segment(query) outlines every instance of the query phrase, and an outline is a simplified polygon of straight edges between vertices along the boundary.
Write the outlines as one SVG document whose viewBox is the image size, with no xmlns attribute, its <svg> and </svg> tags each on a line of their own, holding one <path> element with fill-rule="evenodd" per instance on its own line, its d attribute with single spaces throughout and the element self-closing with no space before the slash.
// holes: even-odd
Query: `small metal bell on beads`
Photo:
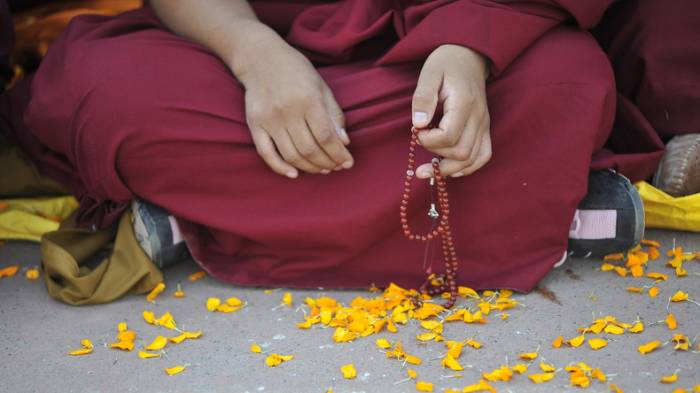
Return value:
<svg viewBox="0 0 700 393">
<path fill-rule="evenodd" d="M 424 234 L 417 234 L 409 228 L 407 211 L 411 192 L 411 183 L 415 176 L 415 152 L 417 144 L 418 133 L 423 130 L 412 127 L 411 132 L 411 138 L 409 148 L 407 169 L 403 195 L 400 207 L 400 219 L 404 235 L 410 240 L 415 240 L 423 242 L 428 242 L 439 237 L 441 242 L 445 267 L 445 272 L 441 274 L 432 274 L 430 269 L 426 272 L 429 276 L 421 287 L 421 292 L 433 296 L 440 295 L 446 292 L 450 295 L 444 307 L 449 309 L 455 304 L 458 292 L 456 281 L 458 263 L 449 221 L 450 210 L 445 178 L 440 171 L 438 158 L 433 158 L 431 162 L 434 175 L 430 180 L 431 188 L 437 187 L 437 208 L 435 203 L 431 203 L 428 213 L 429 217 L 437 223 L 432 230 Z"/>
</svg>

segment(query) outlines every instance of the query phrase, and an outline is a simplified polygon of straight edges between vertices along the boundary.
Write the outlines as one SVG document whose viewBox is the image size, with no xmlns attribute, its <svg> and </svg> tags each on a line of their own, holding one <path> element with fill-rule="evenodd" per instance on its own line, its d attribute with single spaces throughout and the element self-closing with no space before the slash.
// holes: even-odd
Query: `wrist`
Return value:
<svg viewBox="0 0 700 393">
<path fill-rule="evenodd" d="M 258 65 L 263 61 L 269 62 L 270 57 L 284 49 L 288 44 L 273 30 L 267 26 L 257 21 L 249 20 L 245 20 L 238 24 L 229 53 L 225 56 L 224 61 L 237 79 L 245 85 L 245 80 L 249 78 L 251 71 L 262 68 Z M 256 37 L 252 41 L 251 37 Z"/>
</svg>

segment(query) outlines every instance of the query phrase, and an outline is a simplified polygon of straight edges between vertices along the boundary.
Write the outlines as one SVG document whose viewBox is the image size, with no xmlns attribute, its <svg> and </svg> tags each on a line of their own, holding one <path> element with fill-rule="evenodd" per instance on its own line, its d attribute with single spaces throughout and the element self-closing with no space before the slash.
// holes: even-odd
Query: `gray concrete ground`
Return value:
<svg viewBox="0 0 700 393">
<path fill-rule="evenodd" d="M 374 343 L 376 335 L 341 345 L 332 341 L 332 329 L 298 330 L 295 324 L 302 320 L 303 311 L 293 308 L 275 308 L 280 302 L 283 289 L 267 294 L 261 289 L 234 287 L 209 278 L 192 283 L 185 276 L 199 269 L 190 261 L 165 271 L 169 289 L 151 305 L 141 296 L 129 296 L 110 304 L 86 307 L 70 307 L 50 299 L 42 281 L 28 282 L 22 274 L 0 280 L 0 392 L 298 392 L 321 393 L 332 387 L 333 392 L 416 392 L 414 382 L 401 382 L 407 372 L 399 361 L 387 359 Z M 604 371 L 612 382 L 628 392 L 670 392 L 677 388 L 689 389 L 700 383 L 700 356 L 697 337 L 693 344 L 695 352 L 677 352 L 669 345 L 645 356 L 638 354 L 636 346 L 654 340 L 668 341 L 673 333 L 663 324 L 648 326 L 642 334 L 607 335 L 610 344 L 597 352 L 588 347 L 552 349 L 551 342 L 556 336 L 575 337 L 578 327 L 586 326 L 596 317 L 612 315 L 628 323 L 639 317 L 647 324 L 665 319 L 668 296 L 679 289 L 700 300 L 700 261 L 687 262 L 688 277 L 676 278 L 661 259 L 650 263 L 653 270 L 671 274 L 669 281 L 659 284 L 660 295 L 655 298 L 626 292 L 625 287 L 651 283 L 649 279 L 622 278 L 610 272 L 599 272 L 600 261 L 571 260 L 548 275 L 541 284 L 553 292 L 561 304 L 556 304 L 540 293 L 514 296 L 523 306 L 509 311 L 511 317 L 504 321 L 492 316 L 485 325 L 446 324 L 445 338 L 458 339 L 473 337 L 485 345 L 479 350 L 466 348 L 459 362 L 472 367 L 464 370 L 461 378 L 444 378 L 453 372 L 441 369 L 439 357 L 445 352 L 442 343 L 419 344 L 414 337 L 422 329 L 414 322 L 400 328 L 398 334 L 382 333 L 378 336 L 404 342 L 407 351 L 423 358 L 423 365 L 411 367 L 419 372 L 419 379 L 434 382 L 436 393 L 477 382 L 481 373 L 515 361 L 519 353 L 540 348 L 540 357 L 526 374 L 534 373 L 541 358 L 561 368 L 572 362 L 583 361 Z M 182 328 L 205 331 L 202 338 L 167 347 L 163 358 L 143 360 L 136 357 L 137 350 L 157 335 L 171 332 L 146 324 L 140 314 L 147 308 L 159 314 L 170 310 Z M 570 386 L 566 371 L 560 370 L 552 381 L 536 386 L 524 375 L 517 375 L 509 382 L 493 382 L 499 392 L 564 392 L 581 390 Z M 14 241 L 0 248 L 0 266 L 17 263 L 24 268 L 39 263 L 38 246 Z M 700 306 L 687 302 L 670 305 L 680 324 L 676 331 L 692 338 L 700 333 Z M 249 307 L 234 314 L 209 313 L 203 306 L 208 296 L 228 297 L 234 295 L 249 302 Z M 136 351 L 129 353 L 103 347 L 115 339 L 117 322 L 126 321 L 138 334 Z M 652 230 L 646 237 L 660 240 L 667 249 L 673 240 L 691 250 L 700 250 L 700 235 Z M 294 359 L 275 368 L 264 366 L 264 356 L 249 352 L 251 342 L 261 343 L 266 351 L 295 355 Z M 368 291 L 324 291 L 292 290 L 297 305 L 306 297 L 325 294 L 347 302 L 357 295 L 369 296 Z M 85 337 L 96 343 L 94 353 L 83 357 L 66 356 Z M 353 362 L 359 374 L 355 380 L 344 380 L 338 367 Z M 163 368 L 186 363 L 188 367 L 182 374 L 167 376 Z M 172 298 L 172 289 L 180 280 L 188 295 L 184 299 Z M 659 378 L 679 370 L 678 381 L 670 385 L 659 384 Z M 587 391 L 608 392 L 608 385 L 594 380 Z"/>
</svg>

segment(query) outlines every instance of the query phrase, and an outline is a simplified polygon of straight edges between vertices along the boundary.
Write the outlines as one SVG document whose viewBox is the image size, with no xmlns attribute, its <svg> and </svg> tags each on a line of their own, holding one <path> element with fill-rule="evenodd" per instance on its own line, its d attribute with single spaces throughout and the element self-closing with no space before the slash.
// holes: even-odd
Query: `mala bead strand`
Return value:
<svg viewBox="0 0 700 393">
<path fill-rule="evenodd" d="M 406 176 L 400 209 L 400 219 L 403 232 L 407 239 L 425 242 L 440 238 L 445 268 L 445 274 L 430 274 L 420 289 L 422 293 L 434 296 L 447 292 L 449 296 L 445 308 L 451 308 L 456 301 L 458 291 L 456 281 L 458 262 L 449 222 L 450 207 L 445 178 L 440 172 L 439 161 L 436 157 L 431 161 L 434 177 L 430 179 L 430 185 L 437 188 L 437 206 L 432 202 L 428 213 L 429 217 L 437 222 L 437 226 L 427 233 L 419 234 L 412 231 L 408 224 L 408 204 L 411 192 L 411 183 L 415 176 L 415 153 L 419 130 L 412 127 L 409 148 Z"/>
</svg>

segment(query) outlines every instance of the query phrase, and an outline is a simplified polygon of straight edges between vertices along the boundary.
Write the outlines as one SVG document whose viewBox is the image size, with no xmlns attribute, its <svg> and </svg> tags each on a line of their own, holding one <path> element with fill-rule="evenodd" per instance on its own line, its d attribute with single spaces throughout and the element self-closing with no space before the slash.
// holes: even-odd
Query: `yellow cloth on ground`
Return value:
<svg viewBox="0 0 700 393">
<path fill-rule="evenodd" d="M 700 193 L 681 197 L 673 197 L 643 181 L 635 184 L 640 194 L 644 205 L 646 226 L 648 228 L 658 228 L 689 231 L 700 232 Z"/>
<path fill-rule="evenodd" d="M 42 235 L 48 232 L 55 231 L 59 228 L 60 222 L 66 219 L 78 206 L 78 202 L 72 196 L 62 196 L 64 197 L 9 199 L 0 200 L 0 239 L 11 240 L 23 240 L 39 242 Z"/>
</svg>

